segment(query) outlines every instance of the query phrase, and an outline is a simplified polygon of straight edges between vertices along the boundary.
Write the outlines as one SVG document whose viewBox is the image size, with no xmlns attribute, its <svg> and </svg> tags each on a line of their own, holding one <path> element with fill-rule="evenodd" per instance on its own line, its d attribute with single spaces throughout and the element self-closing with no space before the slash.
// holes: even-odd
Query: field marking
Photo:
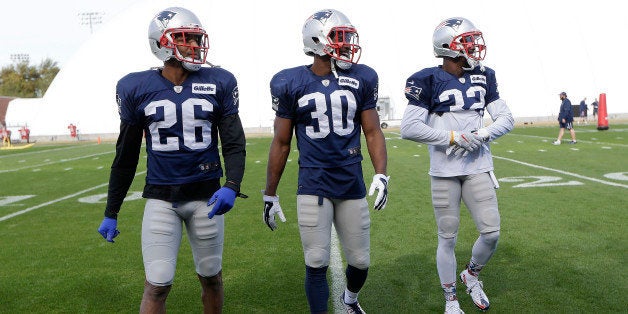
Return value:
<svg viewBox="0 0 628 314">
<path fill-rule="evenodd" d="M 0 156 L 0 158 L 12 157 L 28 155 L 43 153 L 47 153 L 53 151 L 63 150 L 77 148 L 82 148 L 88 146 L 92 146 L 97 145 L 99 144 L 88 144 L 86 145 L 76 145 L 64 147 L 55 148 L 51 149 L 35 151 L 25 152 L 13 154 L 9 154 Z"/>
<path fill-rule="evenodd" d="M 582 140 L 578 139 L 579 144 L 580 143 L 594 144 L 605 145 L 610 145 L 624 147 L 628 147 L 628 144 L 615 143 L 611 143 L 595 141 Z M 553 140 L 556 138 L 554 137 L 548 137 L 533 135 L 529 135 L 513 133 L 509 133 L 506 135 L 511 135 L 525 137 L 536 138 L 546 140 Z M 396 132 L 385 132 L 391 134 L 398 135 L 400 139 L 401 138 L 401 134 Z"/>
<path fill-rule="evenodd" d="M 595 141 L 583 140 L 577 139 L 578 143 L 596 144 L 601 145 L 610 145 L 624 147 L 628 147 L 628 144 L 614 143 L 603 142 Z M 529 135 L 513 133 L 509 133 L 506 135 L 511 135 L 523 137 L 535 138 L 547 140 L 553 140 L 556 138 L 554 137 L 548 137 L 533 135 Z"/>
<path fill-rule="evenodd" d="M 98 153 L 96 154 L 86 155 L 78 157 L 62 159 L 58 161 L 54 161 L 35 165 L 27 166 L 16 168 L 5 170 L 0 170 L 0 173 L 14 172 L 27 169 L 33 168 L 50 165 L 60 163 L 66 162 L 73 161 L 86 158 L 114 153 L 116 152 L 114 151 L 107 151 L 109 152 Z"/>
<path fill-rule="evenodd" d="M 9 219 L 34 210 L 74 197 L 90 191 L 107 186 L 109 183 L 107 182 L 78 192 L 68 195 L 62 197 L 57 199 L 40 204 L 2 217 L 0 217 L 0 222 L 4 221 Z M 143 171 L 135 174 L 135 176 L 141 175 L 147 171 Z"/>
<path fill-rule="evenodd" d="M 331 295 L 334 313 L 338 314 L 344 312 L 344 306 L 340 302 L 340 295 L 344 292 L 345 282 L 345 277 L 344 275 L 342 258 L 339 247 L 340 247 L 335 227 L 332 223 L 331 241 L 330 262 L 329 268 L 331 269 Z"/>
<path fill-rule="evenodd" d="M 493 155 L 493 158 L 512 162 L 531 167 L 559 173 L 570 176 L 603 184 L 608 185 L 626 188 L 628 188 L 628 185 L 612 182 L 595 178 L 589 177 L 582 175 L 562 170 L 546 167 L 525 162 L 517 160 Z"/>
</svg>

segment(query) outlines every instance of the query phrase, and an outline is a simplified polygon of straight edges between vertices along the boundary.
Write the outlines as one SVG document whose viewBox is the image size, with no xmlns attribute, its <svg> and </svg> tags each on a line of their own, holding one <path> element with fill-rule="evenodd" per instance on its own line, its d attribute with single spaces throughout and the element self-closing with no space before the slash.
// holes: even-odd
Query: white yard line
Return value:
<svg viewBox="0 0 628 314">
<path fill-rule="evenodd" d="M 104 187 L 108 185 L 108 183 L 104 183 L 99 185 L 68 195 L 62 197 L 57 199 L 40 204 L 2 217 L 0 217 L 0 222 L 4 221 L 9 219 L 34 210 L 68 199 L 72 198 L 87 192 L 100 188 Z M 143 171 L 135 174 L 137 176 L 145 173 L 147 171 Z"/>
<path fill-rule="evenodd" d="M 62 159 L 58 161 L 54 161 L 35 165 L 20 167 L 4 170 L 0 170 L 0 173 L 14 172 L 22 170 L 40 167 L 54 164 L 73 161 L 81 159 L 93 157 L 103 155 L 115 153 L 115 151 L 108 151 L 110 152 L 106 152 L 88 155 L 81 156 L 79 157 Z"/>
<path fill-rule="evenodd" d="M 627 144 L 615 143 L 611 143 L 595 141 L 590 141 L 577 139 L 578 143 L 594 144 L 599 145 L 617 146 L 622 147 L 628 147 L 628 145 Z M 512 133 L 509 133 L 508 136 L 516 136 L 533 138 L 544 139 L 549 141 L 553 141 L 557 138 L 555 137 L 548 137 L 532 135 L 528 135 Z"/>
<path fill-rule="evenodd" d="M 628 185 L 613 182 L 599 179 L 578 174 L 566 171 L 533 164 L 513 159 L 503 157 L 495 156 L 494 154 L 493 158 L 512 162 L 527 166 L 529 167 L 536 168 L 559 173 L 570 176 L 603 184 L 613 186 L 628 188 Z"/>
<path fill-rule="evenodd" d="M 344 305 L 340 303 L 340 297 L 343 292 L 346 285 L 342 257 L 340 251 L 340 246 L 335 227 L 332 224 L 331 241 L 330 263 L 329 268 L 331 271 L 331 287 L 330 298 L 332 298 L 333 310 L 334 313 L 344 313 Z"/>
<path fill-rule="evenodd" d="M 46 153 L 54 151 L 64 150 L 78 148 L 82 148 L 84 147 L 97 145 L 99 144 L 89 144 L 85 145 L 75 145 L 50 149 L 45 150 L 31 151 L 12 154 L 2 155 L 1 154 L 0 158 L 15 157 L 30 155 L 44 153 Z"/>
</svg>

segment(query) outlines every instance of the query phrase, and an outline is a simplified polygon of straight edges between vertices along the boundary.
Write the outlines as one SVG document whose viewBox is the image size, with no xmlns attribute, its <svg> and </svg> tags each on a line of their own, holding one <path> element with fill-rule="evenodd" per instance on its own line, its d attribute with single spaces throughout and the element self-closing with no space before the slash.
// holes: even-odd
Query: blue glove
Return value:
<svg viewBox="0 0 628 314">
<path fill-rule="evenodd" d="M 208 218 L 211 219 L 216 215 L 222 215 L 228 212 L 234 205 L 235 200 L 236 196 L 236 191 L 227 187 L 223 187 L 216 191 L 213 195 L 209 200 L 207 205 L 210 206 L 213 204 L 213 208 L 208 214 Z"/>
<path fill-rule="evenodd" d="M 102 222 L 99 228 L 98 227 L 98 231 L 102 236 L 105 239 L 109 242 L 116 242 L 113 240 L 120 232 L 117 228 L 117 219 L 116 219 L 105 217 Z"/>
</svg>

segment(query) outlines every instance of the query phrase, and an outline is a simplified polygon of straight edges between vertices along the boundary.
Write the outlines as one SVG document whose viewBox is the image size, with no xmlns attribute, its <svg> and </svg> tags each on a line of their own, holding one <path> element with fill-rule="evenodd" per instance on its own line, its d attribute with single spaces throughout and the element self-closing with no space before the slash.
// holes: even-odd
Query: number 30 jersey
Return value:
<svg viewBox="0 0 628 314">
<path fill-rule="evenodd" d="M 158 69 L 128 74 L 119 81 L 116 88 L 119 114 L 122 122 L 130 125 L 141 126 L 144 130 L 146 138 L 147 170 L 146 183 L 158 185 L 177 185 L 219 178 L 222 176 L 218 145 L 217 123 L 223 117 L 238 113 L 238 90 L 236 78 L 229 72 L 220 68 L 203 68 L 198 71 L 191 72 L 182 86 L 177 86 L 163 77 Z"/>
<path fill-rule="evenodd" d="M 377 100 L 378 77 L 375 71 L 366 65 L 355 64 L 347 71 L 338 71 L 338 79 L 332 74 L 325 76 L 316 76 L 307 65 L 284 70 L 276 74 L 272 79 L 270 85 L 273 104 L 273 108 L 276 112 L 276 116 L 293 120 L 297 139 L 297 145 L 300 153 L 299 162 L 300 167 L 339 167 L 360 162 L 363 158 L 360 152 L 361 118 L 361 112 L 375 107 Z"/>
<path fill-rule="evenodd" d="M 273 77 L 270 84 L 274 110 L 277 117 L 293 120 L 299 153 L 299 173 L 297 195 L 316 195 L 329 198 L 356 199 L 364 198 L 366 193 L 361 164 L 363 157 L 361 153 L 361 111 L 372 109 L 376 106 L 377 98 L 378 78 L 376 72 L 367 65 L 353 64 L 349 70 L 338 70 L 338 78 L 331 74 L 324 76 L 316 76 L 307 65 L 281 71 Z"/>
</svg>

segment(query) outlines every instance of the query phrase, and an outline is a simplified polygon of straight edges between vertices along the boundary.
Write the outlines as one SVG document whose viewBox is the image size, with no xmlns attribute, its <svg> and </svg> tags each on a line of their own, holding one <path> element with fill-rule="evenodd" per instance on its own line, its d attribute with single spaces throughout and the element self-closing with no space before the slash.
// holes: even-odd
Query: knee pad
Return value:
<svg viewBox="0 0 628 314">
<path fill-rule="evenodd" d="M 346 256 L 347 262 L 349 264 L 358 269 L 368 269 L 370 265 L 370 256 L 369 251 L 363 251 L 361 252 L 354 252 L 350 256 Z"/>
<path fill-rule="evenodd" d="M 493 247 L 496 246 L 500 236 L 500 231 L 493 231 L 495 232 L 484 233 L 480 235 L 481 240 L 487 244 Z"/>
<path fill-rule="evenodd" d="M 327 251 L 321 248 L 313 248 L 305 252 L 304 256 L 306 265 L 313 268 L 318 268 L 325 267 L 329 265 L 330 256 L 330 252 Z"/>
<path fill-rule="evenodd" d="M 440 215 L 439 218 L 437 214 L 438 235 L 443 238 L 451 239 L 456 237 L 459 226 L 459 217 L 454 215 Z"/>
<path fill-rule="evenodd" d="M 432 179 L 432 185 L 431 189 L 432 195 L 432 200 L 436 222 L 438 227 L 438 236 L 445 238 L 453 238 L 456 236 L 459 226 L 459 214 L 460 206 L 459 201 L 451 198 L 451 189 L 452 189 L 459 184 L 450 180 L 440 180 Z"/>
<path fill-rule="evenodd" d="M 174 263 L 166 261 L 155 261 L 145 266 L 145 270 L 146 280 L 151 284 L 155 286 L 167 286 L 172 284 L 176 267 Z"/>
<path fill-rule="evenodd" d="M 222 257 L 218 255 L 214 256 L 210 256 L 203 258 L 198 261 L 198 265 L 196 266 L 196 270 L 198 274 L 204 277 L 213 277 L 221 271 L 222 267 Z"/>
</svg>

